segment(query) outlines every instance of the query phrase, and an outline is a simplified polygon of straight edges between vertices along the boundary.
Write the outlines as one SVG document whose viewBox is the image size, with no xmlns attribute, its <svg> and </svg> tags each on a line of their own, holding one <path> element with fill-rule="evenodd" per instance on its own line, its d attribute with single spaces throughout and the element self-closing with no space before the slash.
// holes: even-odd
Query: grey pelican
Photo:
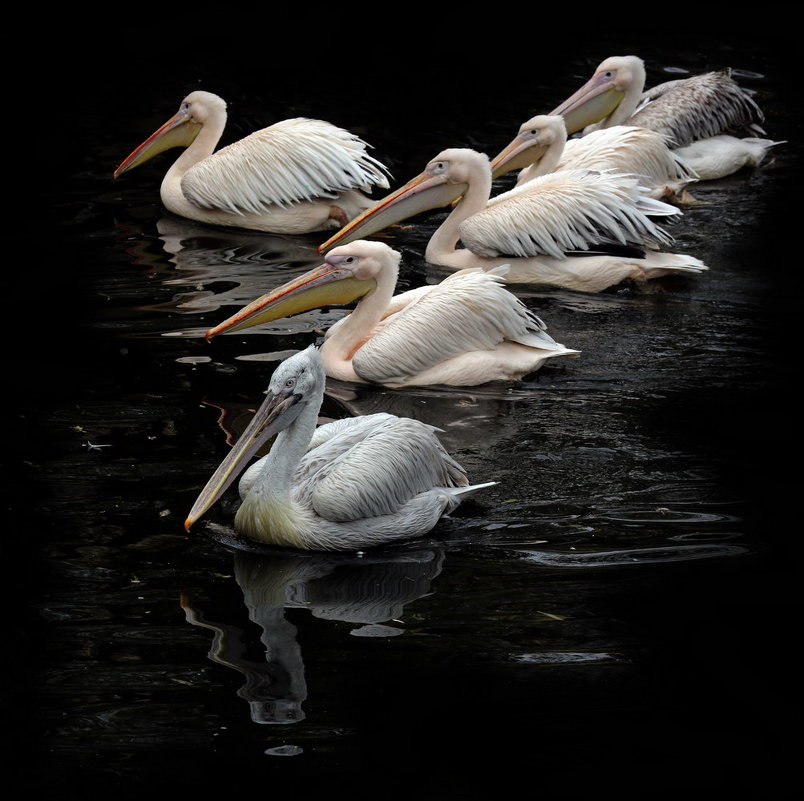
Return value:
<svg viewBox="0 0 804 801">
<path fill-rule="evenodd" d="M 373 186 L 389 187 L 385 167 L 366 152 L 367 144 L 357 136 L 325 121 L 300 118 L 287 119 L 260 130 L 214 153 L 227 121 L 226 102 L 215 94 L 196 90 L 183 99 L 178 112 L 132 152 L 114 171 L 115 178 L 167 149 L 178 146 L 186 148 L 166 173 L 159 190 L 164 207 L 177 215 L 210 224 L 289 234 L 296 234 L 338 228 L 372 204 L 363 193 Z"/>
<path fill-rule="evenodd" d="M 259 542 L 308 550 L 339 551 L 360 549 L 423 536 L 431 530 L 442 516 L 456 508 L 464 495 L 497 482 L 470 486 L 464 469 L 443 449 L 432 427 L 418 421 L 386 414 L 341 419 L 316 428 L 326 380 L 321 352 L 312 345 L 282 362 L 272 374 L 265 400 L 253 419 L 200 493 L 185 522 L 186 531 L 218 500 L 263 442 L 277 433 L 270 452 L 247 470 L 238 484 L 242 502 L 235 516 L 235 529 L 243 536 Z"/>
<path fill-rule="evenodd" d="M 634 177 L 584 170 L 565 170 L 546 174 L 489 201 L 492 179 L 488 157 L 470 149 L 454 148 L 443 151 L 425 167 L 425 171 L 357 217 L 318 248 L 324 253 L 330 247 L 374 232 L 426 210 L 447 205 L 462 198 L 429 241 L 425 254 L 430 263 L 457 270 L 473 267 L 489 270 L 508 264 L 505 282 L 542 284 L 592 292 L 599 292 L 628 278 L 642 281 L 675 272 L 700 272 L 708 268 L 696 258 L 653 250 L 654 245 L 672 242 L 672 238 L 646 215 L 680 215 L 679 209 L 648 197 Z M 605 255 L 594 250 L 604 243 L 636 246 L 625 255 Z M 588 251 L 584 256 L 572 255 L 572 251 Z"/>
<path fill-rule="evenodd" d="M 323 264 L 258 299 L 208 332 L 208 339 L 225 332 L 232 332 L 324 305 L 349 303 L 360 297 L 356 309 L 329 329 L 321 349 L 327 375 L 335 379 L 394 387 L 446 384 L 472 386 L 488 382 L 515 380 L 540 368 L 547 359 L 559 356 L 578 356 L 578 352 L 559 344 L 547 333 L 544 323 L 502 285 L 505 268 L 489 272 L 473 268 L 450 275 L 438 285 L 421 287 L 394 296 L 401 255 L 383 242 L 359 241 L 329 251 Z"/>
<path fill-rule="evenodd" d="M 493 179 L 518 168 L 517 187 L 547 173 L 568 169 L 585 169 L 635 175 L 649 189 L 652 197 L 680 202 L 692 202 L 686 187 L 697 179 L 697 174 L 680 156 L 669 148 L 663 135 L 648 128 L 625 125 L 620 125 L 594 131 L 585 136 L 568 140 L 564 119 L 559 115 L 537 115 L 521 125 L 517 135 L 491 162 Z"/>
<path fill-rule="evenodd" d="M 756 166 L 763 160 L 768 149 L 780 142 L 759 138 L 755 134 L 763 134 L 764 114 L 751 96 L 734 81 L 729 68 L 662 83 L 644 92 L 646 75 L 644 63 L 638 56 L 617 56 L 604 59 L 590 80 L 551 113 L 563 116 L 569 133 L 591 131 L 623 124 L 652 129 L 662 134 L 670 145 L 695 171 L 701 179 L 711 179 L 725 176 L 744 166 Z M 740 130 L 753 135 L 743 139 L 731 134 Z"/>
</svg>

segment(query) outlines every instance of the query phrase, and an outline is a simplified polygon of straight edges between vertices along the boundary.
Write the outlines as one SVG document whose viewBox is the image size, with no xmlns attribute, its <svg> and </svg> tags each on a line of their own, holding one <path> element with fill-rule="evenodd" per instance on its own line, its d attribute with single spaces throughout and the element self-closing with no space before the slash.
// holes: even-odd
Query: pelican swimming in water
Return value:
<svg viewBox="0 0 804 801">
<path fill-rule="evenodd" d="M 311 346 L 280 363 L 271 378 L 265 400 L 251 422 L 201 492 L 184 524 L 187 531 L 223 494 L 263 442 L 277 433 L 270 452 L 247 470 L 238 485 L 242 502 L 235 516 L 235 529 L 243 536 L 263 543 L 310 550 L 339 551 L 360 549 L 423 536 L 433 528 L 441 517 L 456 508 L 464 495 L 497 482 L 470 486 L 464 469 L 443 449 L 432 427 L 415 420 L 383 414 L 337 420 L 316 428 L 326 380 L 322 358 L 317 348 Z"/>
<path fill-rule="evenodd" d="M 215 152 L 227 119 L 225 100 L 207 91 L 194 91 L 184 98 L 177 113 L 130 154 L 115 170 L 115 178 L 167 149 L 178 146 L 186 148 L 166 173 L 159 190 L 164 207 L 177 215 L 210 224 L 286 234 L 297 234 L 339 228 L 373 203 L 365 194 L 373 186 L 389 188 L 385 167 L 366 152 L 367 144 L 358 137 L 325 121 L 295 118 L 275 123 Z"/>
<path fill-rule="evenodd" d="M 681 79 L 664 82 L 644 92 L 646 75 L 644 63 L 638 56 L 609 57 L 599 65 L 591 79 L 551 113 L 564 116 L 568 134 L 582 130 L 586 133 L 618 125 L 644 127 L 661 133 L 669 144 L 702 179 L 720 178 L 745 166 L 757 166 L 764 158 L 769 148 L 782 142 L 759 138 L 755 134 L 763 134 L 764 114 L 751 96 L 734 81 L 729 68 Z M 731 134 L 742 131 L 753 135 L 743 139 Z"/>
<path fill-rule="evenodd" d="M 585 169 L 635 175 L 650 191 L 651 197 L 669 199 L 675 202 L 692 202 L 686 187 L 697 179 L 697 174 L 683 159 L 669 148 L 663 135 L 648 128 L 620 125 L 594 131 L 583 137 L 568 140 L 564 119 L 559 115 L 537 115 L 521 125 L 518 134 L 491 162 L 493 179 L 518 168 L 517 187 L 547 173 L 568 169 Z"/>
<path fill-rule="evenodd" d="M 490 270 L 507 264 L 506 283 L 535 283 L 597 293 L 628 278 L 640 281 L 679 272 L 698 273 L 708 268 L 696 258 L 655 251 L 653 247 L 673 240 L 646 215 L 680 215 L 679 209 L 648 197 L 634 177 L 584 170 L 567 170 L 546 174 L 489 201 L 492 179 L 489 161 L 485 155 L 469 149 L 455 148 L 444 151 L 426 166 L 425 171 L 360 215 L 319 247 L 322 252 L 333 246 L 374 232 L 426 210 L 447 205 L 462 198 L 428 242 L 425 257 L 430 263 L 457 270 L 473 267 Z M 628 246 L 625 254 L 609 255 L 598 252 L 601 244 Z M 584 250 L 585 255 L 567 255 Z"/>
<path fill-rule="evenodd" d="M 359 241 L 329 251 L 323 264 L 252 302 L 239 312 L 206 333 L 208 339 L 225 332 L 232 332 L 321 306 L 348 303 L 360 298 L 355 310 L 332 326 L 327 332 L 321 351 L 327 375 L 335 379 L 394 387 L 433 385 L 473 386 L 493 381 L 511 381 L 538 370 L 547 359 L 562 356 L 577 356 L 579 352 L 560 345 L 547 333 L 544 323 L 503 285 L 504 268 L 492 273 L 472 268 L 450 276 L 438 285 L 422 287 L 394 296 L 401 255 L 383 242 Z"/>
</svg>

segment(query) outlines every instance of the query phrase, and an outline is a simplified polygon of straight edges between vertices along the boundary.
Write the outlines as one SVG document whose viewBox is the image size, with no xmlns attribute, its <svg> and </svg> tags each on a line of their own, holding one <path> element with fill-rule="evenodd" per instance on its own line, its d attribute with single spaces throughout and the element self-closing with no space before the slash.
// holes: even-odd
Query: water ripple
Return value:
<svg viewBox="0 0 804 801">
<path fill-rule="evenodd" d="M 741 556 L 749 554 L 751 549 L 743 546 L 714 544 L 688 545 L 652 548 L 579 553 L 572 553 L 537 551 L 518 551 L 524 560 L 548 567 L 567 568 L 596 568 L 640 564 L 655 564 L 681 562 L 695 560 Z"/>
<path fill-rule="evenodd" d="M 562 664 L 605 663 L 626 661 L 622 656 L 612 653 L 580 652 L 554 652 L 540 652 L 512 654 L 511 659 L 516 662 L 536 664 L 547 664 L 551 665 Z"/>
</svg>

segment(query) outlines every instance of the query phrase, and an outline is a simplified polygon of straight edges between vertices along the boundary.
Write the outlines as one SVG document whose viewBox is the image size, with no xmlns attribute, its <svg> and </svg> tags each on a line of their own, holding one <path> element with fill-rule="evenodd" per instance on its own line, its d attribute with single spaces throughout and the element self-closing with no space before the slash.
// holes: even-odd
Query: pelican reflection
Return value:
<svg viewBox="0 0 804 801">
<path fill-rule="evenodd" d="M 357 636 L 391 636 L 404 633 L 404 624 L 401 619 L 406 605 L 430 593 L 432 583 L 442 571 L 444 550 L 437 546 L 420 547 L 367 552 L 362 556 L 319 553 L 283 553 L 236 550 L 234 554 L 234 577 L 241 590 L 250 621 L 258 626 L 265 657 L 260 661 L 249 658 L 246 628 L 238 623 L 213 621 L 188 592 L 182 595 L 181 604 L 188 622 L 213 631 L 213 642 L 208 655 L 211 660 L 243 673 L 246 682 L 236 693 L 249 703 L 252 721 L 261 724 L 293 724 L 305 719 L 303 707 L 307 694 L 304 664 L 295 626 L 285 616 L 285 609 L 306 609 L 316 618 L 358 624 L 350 633 Z M 227 543 L 226 529 L 210 526 L 220 532 L 216 538 Z"/>
</svg>

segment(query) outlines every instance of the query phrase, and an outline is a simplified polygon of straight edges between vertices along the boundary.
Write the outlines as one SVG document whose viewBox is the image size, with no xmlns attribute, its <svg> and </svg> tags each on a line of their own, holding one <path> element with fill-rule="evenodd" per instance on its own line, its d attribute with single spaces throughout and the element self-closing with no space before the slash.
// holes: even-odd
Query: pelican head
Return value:
<svg viewBox="0 0 804 801">
<path fill-rule="evenodd" d="M 622 105 L 625 97 L 634 98 L 633 107 L 624 116 L 630 116 L 636 105 L 635 99 L 642 93 L 645 80 L 645 71 L 644 62 L 637 56 L 608 57 L 599 65 L 590 80 L 551 113 L 563 116 L 568 134 L 574 133 L 593 123 L 600 121 L 608 117 Z"/>
<path fill-rule="evenodd" d="M 335 249 L 327 254 L 323 264 L 255 300 L 240 311 L 206 333 L 207 341 L 221 333 L 237 331 L 313 309 L 333 305 L 344 305 L 363 297 L 375 290 L 379 281 L 389 281 L 395 286 L 401 255 L 383 242 L 358 241 Z"/>
<path fill-rule="evenodd" d="M 567 132 L 563 117 L 559 115 L 536 115 L 521 126 L 517 135 L 491 162 L 492 174 L 494 178 L 513 170 L 523 169 L 541 160 L 551 150 L 560 156 L 567 138 Z"/>
<path fill-rule="evenodd" d="M 466 159 L 477 158 L 485 161 L 488 170 L 488 161 L 486 156 L 467 149 L 453 148 L 443 151 L 426 165 L 425 170 L 397 190 L 386 196 L 342 228 L 331 238 L 319 246 L 318 250 L 323 253 L 336 245 L 344 244 L 369 235 L 400 221 L 425 211 L 450 205 L 465 193 L 468 187 L 471 170 L 467 169 Z"/>
<path fill-rule="evenodd" d="M 191 527 L 225 492 L 258 450 L 270 437 L 289 427 L 308 404 L 316 404 L 316 410 L 321 405 L 325 380 L 323 361 L 317 347 L 311 346 L 281 362 L 271 377 L 264 401 L 245 430 L 209 480 L 195 502 L 185 522 L 185 530 L 189 531 Z"/>
<path fill-rule="evenodd" d="M 213 117 L 225 120 L 226 104 L 224 100 L 216 95 L 205 91 L 198 90 L 191 93 L 184 98 L 177 113 L 166 122 L 132 152 L 117 168 L 114 173 L 115 179 L 123 173 L 141 164 L 167 149 L 175 147 L 187 147 L 193 142 L 205 123 Z"/>
</svg>

